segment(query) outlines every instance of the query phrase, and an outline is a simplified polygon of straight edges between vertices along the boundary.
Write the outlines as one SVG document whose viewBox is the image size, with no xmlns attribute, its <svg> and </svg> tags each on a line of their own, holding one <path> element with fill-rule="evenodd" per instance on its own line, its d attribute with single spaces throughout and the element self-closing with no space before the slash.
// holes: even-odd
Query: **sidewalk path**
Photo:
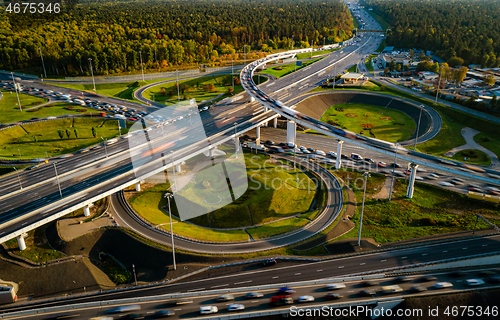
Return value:
<svg viewBox="0 0 500 320">
<path fill-rule="evenodd" d="M 457 152 L 468 149 L 474 149 L 479 150 L 485 153 L 490 157 L 491 161 L 491 166 L 493 167 L 500 166 L 500 161 L 496 154 L 480 145 L 472 138 L 480 132 L 474 129 L 466 127 L 461 130 L 462 135 L 466 141 L 464 145 L 454 148 L 443 155 L 450 157 L 454 156 Z"/>
<path fill-rule="evenodd" d="M 371 198 L 376 199 L 387 199 L 389 198 L 391 182 L 392 178 L 391 176 L 387 176 L 387 177 L 382 187 L 379 192 L 372 196 L 374 197 Z"/>
<path fill-rule="evenodd" d="M 116 226 L 115 220 L 111 217 L 109 213 L 105 213 L 103 216 L 93 221 L 79 224 L 79 223 L 87 218 L 85 217 L 71 218 L 59 220 L 57 223 L 57 228 L 62 239 L 66 241 L 70 241 L 75 238 L 106 226 Z"/>
</svg>

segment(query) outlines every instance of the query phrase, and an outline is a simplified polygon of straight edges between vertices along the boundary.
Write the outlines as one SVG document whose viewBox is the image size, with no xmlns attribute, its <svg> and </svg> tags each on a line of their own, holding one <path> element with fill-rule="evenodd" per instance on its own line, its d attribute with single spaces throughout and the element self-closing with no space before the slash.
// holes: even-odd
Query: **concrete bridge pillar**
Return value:
<svg viewBox="0 0 500 320">
<path fill-rule="evenodd" d="M 336 169 L 340 169 L 341 167 L 341 162 L 342 148 L 343 142 L 342 140 L 338 140 L 337 151 L 336 163 L 335 167 Z"/>
<path fill-rule="evenodd" d="M 296 123 L 293 121 L 288 121 L 287 124 L 287 143 L 291 143 L 295 144 L 296 142 Z"/>
<path fill-rule="evenodd" d="M 414 189 L 414 185 L 415 181 L 416 173 L 418 166 L 418 164 L 412 163 L 409 165 L 411 172 L 410 179 L 407 190 L 407 194 L 406 197 L 409 198 L 413 198 Z"/>
<path fill-rule="evenodd" d="M 256 145 L 260 145 L 261 133 L 260 126 L 256 127 Z"/>
<path fill-rule="evenodd" d="M 18 236 L 17 237 L 18 245 L 20 250 L 22 251 L 26 249 L 26 245 L 24 239 L 24 238 L 26 235 L 27 234 L 23 234 Z"/>
<path fill-rule="evenodd" d="M 209 151 L 209 157 L 211 158 L 215 157 L 214 156 L 213 148 L 210 148 Z"/>
<path fill-rule="evenodd" d="M 177 164 L 176 166 L 175 164 L 175 171 L 177 172 L 181 172 L 181 164 Z"/>
<path fill-rule="evenodd" d="M 241 151 L 240 150 L 240 141 L 239 137 L 235 137 L 235 152 Z"/>
<path fill-rule="evenodd" d="M 278 118 L 274 118 L 273 121 L 273 127 L 276 128 L 277 128 L 277 126 Z"/>
<path fill-rule="evenodd" d="M 264 106 L 264 112 L 267 112 L 269 110 L 267 106 Z"/>
<path fill-rule="evenodd" d="M 89 205 L 85 205 L 83 208 L 84 212 L 84 216 L 86 217 L 90 216 L 90 208 L 91 204 L 87 204 Z"/>
<path fill-rule="evenodd" d="M 136 182 L 135 185 L 135 189 L 138 193 L 139 192 L 141 191 L 140 182 Z"/>
<path fill-rule="evenodd" d="M 255 100 L 256 99 L 252 96 L 250 96 L 250 102 L 254 102 Z"/>
</svg>

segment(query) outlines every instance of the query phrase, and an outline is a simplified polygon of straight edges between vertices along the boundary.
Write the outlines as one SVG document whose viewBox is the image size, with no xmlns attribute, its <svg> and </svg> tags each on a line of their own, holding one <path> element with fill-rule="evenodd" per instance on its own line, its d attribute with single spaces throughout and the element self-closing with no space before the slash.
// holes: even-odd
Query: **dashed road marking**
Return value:
<svg viewBox="0 0 500 320">
<path fill-rule="evenodd" d="M 367 263 L 360 263 L 360 265 L 365 265 Z"/>
<path fill-rule="evenodd" d="M 253 281 L 251 280 L 247 280 L 249 281 L 245 281 L 234 283 L 236 285 L 245 283 L 249 283 Z"/>
</svg>

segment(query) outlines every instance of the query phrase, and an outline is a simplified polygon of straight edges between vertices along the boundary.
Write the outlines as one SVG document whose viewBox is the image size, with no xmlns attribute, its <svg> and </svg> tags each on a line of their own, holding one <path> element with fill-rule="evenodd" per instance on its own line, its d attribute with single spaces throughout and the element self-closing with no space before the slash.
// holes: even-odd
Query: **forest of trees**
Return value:
<svg viewBox="0 0 500 320">
<path fill-rule="evenodd" d="M 198 64 L 218 65 L 222 60 L 241 59 L 246 44 L 246 52 L 259 50 L 266 52 L 291 47 L 293 34 L 294 47 L 306 47 L 312 43 L 317 44 L 340 42 L 352 36 L 353 24 L 352 15 L 341 0 L 188 0 L 80 1 L 71 0 L 71 6 L 64 6 L 59 14 L 14 14 L 0 11 L 0 69 L 42 74 L 40 48 L 49 74 L 59 76 L 89 74 L 89 57 L 95 74 L 110 74 L 132 72 L 140 69 L 141 55 L 145 69 L 164 69 L 168 67 Z"/>
<path fill-rule="evenodd" d="M 367 8 L 372 8 L 374 12 L 383 17 L 391 26 L 390 30 L 387 35 L 387 44 L 396 46 L 400 48 L 417 48 L 434 51 L 436 55 L 446 59 L 450 65 L 455 65 L 458 58 L 463 59 L 463 64 L 479 64 L 484 67 L 500 67 L 500 1 L 490 0 L 361 0 Z"/>
</svg>

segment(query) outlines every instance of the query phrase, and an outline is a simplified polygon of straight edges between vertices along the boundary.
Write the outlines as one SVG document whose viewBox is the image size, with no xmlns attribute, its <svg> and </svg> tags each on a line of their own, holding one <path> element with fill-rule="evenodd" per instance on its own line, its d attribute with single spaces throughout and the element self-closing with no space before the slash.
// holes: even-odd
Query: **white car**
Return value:
<svg viewBox="0 0 500 320">
<path fill-rule="evenodd" d="M 233 304 L 229 305 L 227 310 L 230 311 L 240 311 L 245 309 L 245 306 L 242 304 Z"/>
<path fill-rule="evenodd" d="M 309 295 L 304 295 L 306 296 L 301 296 L 298 298 L 298 302 L 310 302 L 314 301 L 314 297 Z"/>
<path fill-rule="evenodd" d="M 484 284 L 485 282 L 481 279 L 467 279 L 466 282 L 467 285 L 470 286 L 479 286 Z"/>
<path fill-rule="evenodd" d="M 331 151 L 329 151 L 328 155 L 335 158 L 337 157 L 337 154 L 335 152 Z"/>
<path fill-rule="evenodd" d="M 441 289 L 446 288 L 453 287 L 453 284 L 449 282 L 439 282 L 435 284 L 432 286 L 436 289 Z"/>
<path fill-rule="evenodd" d="M 333 283 L 331 284 L 327 284 L 326 289 L 329 290 L 336 290 L 341 289 L 346 287 L 346 285 L 342 283 Z"/>
<path fill-rule="evenodd" d="M 216 313 L 218 312 L 218 308 L 215 306 L 202 306 L 204 307 L 200 307 L 200 314 L 211 314 Z"/>
<path fill-rule="evenodd" d="M 315 151 L 315 153 L 319 155 L 326 156 L 326 153 L 323 151 L 318 149 L 318 150 Z"/>
</svg>

